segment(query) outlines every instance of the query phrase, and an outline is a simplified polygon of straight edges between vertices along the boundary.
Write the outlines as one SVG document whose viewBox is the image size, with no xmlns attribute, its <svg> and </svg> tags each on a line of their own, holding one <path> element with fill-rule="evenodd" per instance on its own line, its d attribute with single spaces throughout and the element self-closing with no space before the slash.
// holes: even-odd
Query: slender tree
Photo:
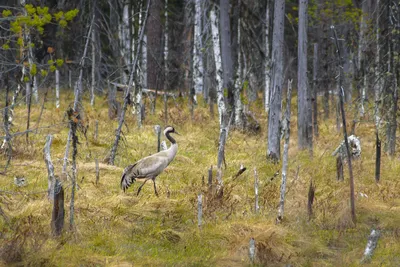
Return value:
<svg viewBox="0 0 400 267">
<path fill-rule="evenodd" d="M 283 54 L 284 28 L 285 6 L 285 0 L 276 0 L 274 8 L 274 23 L 273 30 L 272 53 L 272 84 L 271 89 L 270 110 L 268 116 L 268 134 L 267 157 L 277 163 L 280 159 L 280 141 L 281 107 L 283 76 Z"/>
<path fill-rule="evenodd" d="M 308 13 L 307 15 L 308 0 L 299 0 L 299 11 L 298 34 L 298 105 L 298 145 L 299 149 L 303 149 L 307 148 L 311 150 L 312 148 L 312 126 L 311 97 L 307 76 L 307 19 Z"/>
</svg>

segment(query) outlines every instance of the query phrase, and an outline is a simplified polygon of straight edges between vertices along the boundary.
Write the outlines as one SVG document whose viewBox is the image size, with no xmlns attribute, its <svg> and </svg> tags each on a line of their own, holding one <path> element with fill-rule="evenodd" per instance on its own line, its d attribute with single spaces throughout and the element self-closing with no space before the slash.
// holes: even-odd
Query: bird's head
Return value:
<svg viewBox="0 0 400 267">
<path fill-rule="evenodd" d="M 164 135 L 173 133 L 180 135 L 175 129 L 175 128 L 171 126 L 167 126 L 164 130 Z"/>
</svg>

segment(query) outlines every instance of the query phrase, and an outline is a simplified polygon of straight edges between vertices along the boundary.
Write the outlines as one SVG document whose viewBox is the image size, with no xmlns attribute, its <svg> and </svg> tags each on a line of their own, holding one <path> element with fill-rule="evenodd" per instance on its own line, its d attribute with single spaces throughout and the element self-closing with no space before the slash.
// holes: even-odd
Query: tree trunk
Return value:
<svg viewBox="0 0 400 267">
<path fill-rule="evenodd" d="M 221 49 L 223 77 L 223 88 L 228 91 L 228 95 L 227 99 L 228 105 L 230 111 L 234 109 L 233 89 L 234 85 L 233 78 L 233 70 L 232 47 L 231 38 L 230 15 L 229 17 L 230 7 L 229 0 L 220 0 L 220 27 Z"/>
<path fill-rule="evenodd" d="M 56 69 L 55 72 L 55 81 L 56 97 L 56 108 L 59 109 L 60 107 L 60 73 L 59 69 Z"/>
<path fill-rule="evenodd" d="M 163 1 L 152 1 L 149 12 L 152 14 L 148 19 L 147 38 L 147 50 L 148 54 L 147 61 L 147 84 L 148 88 L 156 88 L 159 82 L 159 88 L 164 88 L 163 80 L 159 77 L 163 70 L 162 67 L 163 55 L 162 57 L 163 51 L 162 40 L 162 23 L 160 23 L 162 16 L 163 5 Z"/>
<path fill-rule="evenodd" d="M 92 107 L 94 105 L 95 97 L 95 90 L 96 82 L 95 78 L 96 62 L 96 55 L 95 40 L 96 36 L 95 27 L 93 27 L 91 35 L 91 54 L 92 58 L 91 67 L 91 80 L 90 99 L 90 103 Z M 95 21 L 95 6 L 94 4 L 93 11 L 93 21 Z M 93 2 L 96 3 L 96 2 L 97 1 Z"/>
<path fill-rule="evenodd" d="M 360 35 L 358 49 L 358 64 L 359 82 L 363 81 L 362 82 L 361 89 L 360 111 L 359 109 L 360 117 L 363 117 L 365 113 L 365 109 L 364 104 L 366 100 L 367 86 L 367 65 L 365 55 L 366 48 L 367 42 L 366 43 L 367 36 L 366 38 L 367 30 L 367 18 L 368 12 L 369 0 L 364 0 L 362 3 L 362 11 L 360 25 Z"/>
<path fill-rule="evenodd" d="M 124 71 L 123 72 L 123 83 L 125 84 L 128 80 L 127 73 L 131 72 L 130 71 L 131 61 L 131 39 L 129 21 L 130 21 L 129 2 L 124 0 L 122 14 L 122 18 L 121 18 L 118 26 L 119 30 L 119 42 L 120 46 L 119 51 L 120 49 L 120 54 L 123 60 Z"/>
<path fill-rule="evenodd" d="M 215 7 L 213 4 L 210 14 L 211 26 L 213 43 L 213 47 L 215 62 L 216 73 L 217 87 L 217 102 L 219 115 L 220 129 L 219 147 L 218 151 L 217 170 L 217 177 L 219 189 L 221 189 L 223 184 L 222 181 L 222 172 L 221 167 L 224 157 L 224 150 L 227 134 L 227 120 L 223 88 L 222 70 L 220 40 L 218 28 L 218 22 L 217 17 L 215 13 Z"/>
<path fill-rule="evenodd" d="M 195 7 L 194 30 L 194 34 L 193 57 L 193 83 L 194 89 L 196 94 L 201 94 L 203 91 L 203 81 L 204 73 L 202 51 L 202 29 L 201 20 L 202 10 L 201 6 L 202 0 L 195 0 Z"/>
<path fill-rule="evenodd" d="M 238 6 L 237 8 L 239 9 L 238 14 L 238 26 L 237 33 L 238 31 L 237 42 L 237 62 L 236 77 L 234 89 L 234 111 L 235 117 L 234 122 L 235 126 L 239 129 L 243 129 L 244 124 L 243 119 L 243 106 L 241 98 L 242 87 L 241 66 L 241 55 L 240 51 L 241 43 L 241 21 L 240 14 L 241 0 L 239 0 Z"/>
<path fill-rule="evenodd" d="M 313 96 L 312 100 L 313 108 L 313 132 L 315 137 L 318 137 L 319 133 L 318 128 L 318 103 L 317 99 L 318 99 L 317 93 L 318 83 L 317 76 L 318 78 L 318 43 L 314 43 L 313 60 Z"/>
<path fill-rule="evenodd" d="M 281 102 L 282 96 L 283 74 L 283 54 L 284 32 L 285 2 L 284 0 L 276 0 L 274 10 L 275 14 L 274 15 L 273 40 L 272 47 L 272 62 L 273 66 L 272 73 L 272 86 L 270 111 L 268 115 L 268 137 L 267 158 L 271 159 L 274 163 L 280 161 L 280 135 L 281 113 L 282 106 Z"/>
<path fill-rule="evenodd" d="M 267 0 L 265 18 L 266 18 L 265 23 L 265 62 L 264 60 L 265 68 L 264 72 L 265 86 L 264 94 L 265 100 L 264 99 L 265 108 L 265 112 L 269 112 L 270 101 L 270 97 L 271 75 L 271 68 L 270 47 L 270 27 L 271 29 L 270 20 L 271 4 L 272 0 Z"/>
<path fill-rule="evenodd" d="M 292 80 L 289 80 L 288 84 L 286 109 L 285 114 L 285 118 L 284 118 L 286 121 L 285 126 L 286 124 L 285 133 L 285 137 L 283 157 L 282 170 L 282 178 L 280 190 L 280 199 L 277 219 L 277 223 L 280 223 L 282 221 L 284 213 L 284 207 L 286 188 L 287 176 L 288 160 L 288 156 L 290 136 L 290 122 L 291 104 L 292 82 Z"/>
<path fill-rule="evenodd" d="M 300 150 L 307 149 L 312 150 L 312 133 L 311 100 L 310 96 L 311 96 L 308 84 L 307 71 L 307 14 L 308 0 L 300 0 L 299 7 L 298 39 L 298 110 L 298 147 Z"/>
</svg>

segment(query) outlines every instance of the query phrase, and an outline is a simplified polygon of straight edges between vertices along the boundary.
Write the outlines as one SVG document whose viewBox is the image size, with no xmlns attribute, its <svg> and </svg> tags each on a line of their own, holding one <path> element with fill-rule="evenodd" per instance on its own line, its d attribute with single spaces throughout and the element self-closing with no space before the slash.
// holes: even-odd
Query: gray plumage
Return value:
<svg viewBox="0 0 400 267">
<path fill-rule="evenodd" d="M 171 142 L 171 146 L 167 149 L 142 159 L 133 164 L 126 167 L 122 175 L 121 182 L 121 188 L 125 191 L 138 179 L 144 179 L 143 183 L 138 189 L 137 196 L 140 192 L 143 186 L 148 180 L 152 180 L 153 182 L 155 194 L 158 196 L 158 193 L 156 187 L 155 180 L 158 175 L 163 172 L 166 167 L 171 163 L 175 156 L 178 150 L 178 146 L 174 138 L 169 135 L 172 133 L 177 133 L 173 127 L 169 126 L 164 129 L 164 134 L 169 141 Z"/>
</svg>

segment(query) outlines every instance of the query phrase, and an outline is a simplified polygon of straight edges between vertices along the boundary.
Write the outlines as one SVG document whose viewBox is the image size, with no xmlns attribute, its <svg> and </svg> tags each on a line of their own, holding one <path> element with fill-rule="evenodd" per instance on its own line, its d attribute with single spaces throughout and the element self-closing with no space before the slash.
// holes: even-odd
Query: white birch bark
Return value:
<svg viewBox="0 0 400 267">
<path fill-rule="evenodd" d="M 271 66 L 270 49 L 270 45 L 269 41 L 270 37 L 270 6 L 271 0 L 267 0 L 266 10 L 265 33 L 265 68 L 264 70 L 265 88 L 264 96 L 265 98 L 264 102 L 265 106 L 265 111 L 269 113 L 270 97 L 271 75 Z"/>
<path fill-rule="evenodd" d="M 56 97 L 56 107 L 57 109 L 60 108 L 60 82 L 59 84 L 60 73 L 58 69 L 56 69 L 55 72 L 55 81 Z"/>
<path fill-rule="evenodd" d="M 201 52 L 202 46 L 201 33 L 202 29 L 201 24 L 201 0 L 195 0 L 195 11 L 194 30 L 194 34 L 193 57 L 193 82 L 196 95 L 197 94 L 201 94 L 203 90 L 203 75 L 204 71 L 203 67 L 202 50 Z"/>
<path fill-rule="evenodd" d="M 219 116 L 219 120 L 221 126 L 224 114 L 226 113 L 226 109 L 224 99 L 223 85 L 222 70 L 222 63 L 220 45 L 220 40 L 218 22 L 214 4 L 210 12 L 211 28 L 213 44 L 213 48 L 215 61 L 216 74 L 217 88 L 217 101 Z"/>
<path fill-rule="evenodd" d="M 287 177 L 288 159 L 288 155 L 290 136 L 290 116 L 291 102 L 292 84 L 292 80 L 289 80 L 288 82 L 287 101 L 287 105 L 285 113 L 286 126 L 285 133 L 285 139 L 283 156 L 282 171 L 282 178 L 280 190 L 280 199 L 278 211 L 277 221 L 278 223 L 282 221 L 284 213 L 284 207 L 286 188 Z"/>
<path fill-rule="evenodd" d="M 132 111 L 137 113 L 136 114 L 138 128 L 141 128 L 142 126 L 142 91 L 143 81 L 139 76 L 139 86 L 136 87 L 135 105 L 135 109 Z M 143 27 L 142 26 L 142 14 L 143 8 L 141 4 L 140 8 L 139 17 L 139 28 Z M 140 72 L 138 68 L 137 73 L 140 77 Z M 134 81 L 133 81 L 134 83 L 136 82 Z M 134 86 L 134 85 L 135 84 L 131 85 Z"/>
</svg>

